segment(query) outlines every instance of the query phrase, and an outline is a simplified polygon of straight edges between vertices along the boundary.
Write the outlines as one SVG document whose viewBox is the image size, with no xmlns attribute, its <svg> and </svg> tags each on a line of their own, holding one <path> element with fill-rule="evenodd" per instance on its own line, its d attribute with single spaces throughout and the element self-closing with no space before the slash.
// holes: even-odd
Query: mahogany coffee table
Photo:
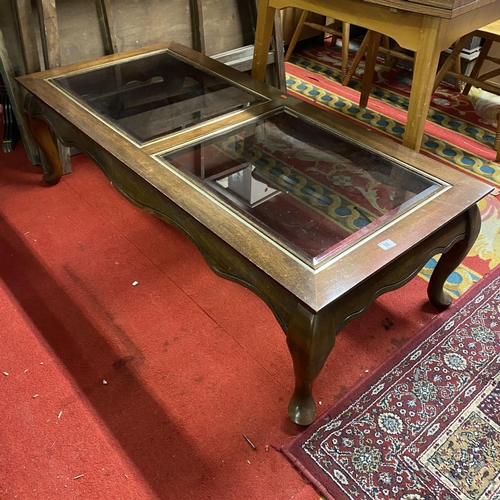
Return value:
<svg viewBox="0 0 500 500">
<path fill-rule="evenodd" d="M 317 414 L 311 388 L 334 344 L 336 335 L 347 323 L 361 315 L 380 294 L 399 288 L 413 278 L 433 255 L 442 254 L 428 285 L 428 298 L 437 307 L 446 308 L 452 300 L 443 289 L 444 281 L 465 257 L 478 235 L 481 221 L 476 203 L 492 190 L 487 185 L 327 113 L 175 43 L 168 43 L 18 78 L 28 91 L 26 105 L 31 130 L 50 165 L 44 177 L 48 183 L 57 183 L 62 171 L 51 130 L 67 145 L 75 146 L 91 157 L 129 201 L 174 225 L 192 239 L 215 273 L 246 286 L 265 301 L 284 330 L 294 366 L 295 388 L 287 410 L 291 420 L 304 426 L 312 422 Z"/>
</svg>

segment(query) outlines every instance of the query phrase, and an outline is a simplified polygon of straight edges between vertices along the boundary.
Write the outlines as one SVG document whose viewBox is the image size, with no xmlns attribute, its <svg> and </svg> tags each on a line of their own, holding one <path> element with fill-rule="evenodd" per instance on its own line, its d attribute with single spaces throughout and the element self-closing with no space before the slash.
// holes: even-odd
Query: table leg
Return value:
<svg viewBox="0 0 500 500">
<path fill-rule="evenodd" d="M 403 145 L 416 151 L 420 150 L 425 124 L 429 108 L 441 50 L 438 43 L 438 28 L 423 30 L 422 42 L 419 46 L 419 50 L 415 53 L 415 57 L 413 73 L 406 127 L 404 136 Z"/>
<path fill-rule="evenodd" d="M 316 408 L 312 392 L 312 387 L 315 380 L 322 368 L 335 343 L 335 327 L 332 313 L 327 309 L 315 313 L 300 304 L 298 304 L 289 324 L 287 334 L 287 342 L 292 358 L 295 377 L 295 389 L 288 406 L 288 414 L 292 421 L 300 425 L 307 425 L 314 421 L 316 414 Z"/>
<path fill-rule="evenodd" d="M 52 137 L 49 125 L 41 119 L 35 118 L 30 115 L 28 121 L 28 127 L 35 141 L 44 155 L 46 161 L 50 170 L 49 172 L 44 174 L 43 180 L 50 184 L 57 184 L 62 176 L 63 170 L 59 154 L 59 151 Z"/>
<path fill-rule="evenodd" d="M 265 80 L 267 65 L 267 60 L 270 47 L 276 9 L 269 6 L 268 0 L 260 0 L 259 3 L 255 39 L 252 72 L 252 77 L 263 82 Z"/>
<path fill-rule="evenodd" d="M 478 207 L 474 205 L 463 215 L 467 221 L 467 230 L 464 238 L 451 247 L 446 253 L 442 254 L 431 276 L 428 286 L 428 295 L 429 299 L 434 306 L 440 308 L 446 308 L 452 303 L 452 297 L 444 291 L 443 287 L 446 280 L 449 276 L 460 264 L 466 256 L 472 247 L 479 233 L 481 225 L 481 219 Z"/>
</svg>

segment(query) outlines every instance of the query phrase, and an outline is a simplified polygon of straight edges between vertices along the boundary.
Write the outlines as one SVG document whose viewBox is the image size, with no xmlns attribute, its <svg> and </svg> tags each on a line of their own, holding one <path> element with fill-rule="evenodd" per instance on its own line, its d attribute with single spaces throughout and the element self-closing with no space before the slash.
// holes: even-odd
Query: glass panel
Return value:
<svg viewBox="0 0 500 500">
<path fill-rule="evenodd" d="M 431 194 L 442 186 L 427 177 L 359 147 L 302 119 L 283 111 L 227 133 L 161 156 L 163 160 L 199 181 L 236 211 L 247 217 L 278 242 L 314 267 L 339 251 Z"/>
<path fill-rule="evenodd" d="M 145 142 L 186 128 L 221 115 L 265 101 L 265 99 L 246 91 L 215 75 L 197 68 L 167 52 L 165 52 L 90 70 L 79 74 L 53 79 L 54 83 L 85 104 L 95 112 L 110 120 L 113 124 L 140 142 Z"/>
</svg>

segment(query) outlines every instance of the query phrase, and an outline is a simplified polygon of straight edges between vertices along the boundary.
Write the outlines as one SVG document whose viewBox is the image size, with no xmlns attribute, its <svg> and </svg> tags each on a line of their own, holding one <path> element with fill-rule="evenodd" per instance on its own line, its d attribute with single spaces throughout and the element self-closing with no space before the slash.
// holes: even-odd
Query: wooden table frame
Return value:
<svg viewBox="0 0 500 500">
<path fill-rule="evenodd" d="M 285 333 L 294 368 L 295 387 L 287 412 L 294 422 L 305 426 L 314 420 L 317 411 L 311 389 L 335 342 L 336 336 L 345 325 L 365 312 L 371 303 L 381 294 L 399 288 L 413 278 L 434 254 L 442 254 L 428 286 L 428 296 L 435 306 L 446 309 L 452 298 L 442 289 L 446 279 L 468 253 L 478 234 L 481 222 L 476 203 L 493 188 L 383 138 L 369 139 L 365 130 L 270 87 L 216 61 L 173 43 L 134 51 L 19 78 L 20 83 L 29 91 L 26 107 L 32 132 L 53 168 L 45 180 L 54 185 L 61 178 L 62 170 L 51 132 L 55 132 L 64 144 L 76 146 L 93 160 L 111 180 L 113 185 L 132 203 L 174 225 L 192 239 L 214 271 L 222 277 L 238 282 L 263 299 L 274 314 Z M 247 124 L 264 114 L 282 110 L 285 106 L 363 147 L 423 172 L 442 183 L 443 188 L 419 206 L 390 222 L 388 231 L 378 231 L 319 267 L 313 268 L 293 256 L 252 223 L 230 209 L 173 167 L 169 168 L 156 159 L 161 152 L 174 150 L 228 127 Z M 165 138 L 139 145 L 54 86 L 47 79 L 158 51 L 169 50 L 230 80 L 235 84 L 265 97 L 267 101 Z M 389 236 L 396 244 L 387 251 L 381 245 Z"/>
<path fill-rule="evenodd" d="M 397 41 L 400 46 L 415 53 L 412 85 L 403 144 L 416 151 L 420 151 L 424 128 L 438 66 L 440 53 L 464 35 L 473 31 L 500 18 L 500 0 L 477 1 L 449 11 L 408 2 L 397 2 L 393 0 L 385 0 L 375 3 L 362 0 L 260 0 L 259 5 L 252 76 L 263 81 L 266 55 L 268 50 L 275 11 L 287 7 L 296 7 L 337 19 L 372 30 L 370 48 L 367 57 L 361 94 L 366 102 L 373 77 L 380 34 L 384 34 Z"/>
</svg>

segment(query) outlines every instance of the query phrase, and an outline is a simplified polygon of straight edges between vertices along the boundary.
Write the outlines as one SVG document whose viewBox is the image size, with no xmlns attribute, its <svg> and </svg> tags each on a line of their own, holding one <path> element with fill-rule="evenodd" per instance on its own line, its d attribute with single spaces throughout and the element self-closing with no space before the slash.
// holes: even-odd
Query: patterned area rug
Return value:
<svg viewBox="0 0 500 500">
<path fill-rule="evenodd" d="M 393 358 L 282 450 L 327 499 L 386 500 L 498 500 L 500 496 L 500 330 L 500 268 L 497 268 L 472 289 L 459 299 L 452 309 L 440 315 Z"/>
<path fill-rule="evenodd" d="M 369 127 L 375 133 L 383 134 L 401 143 L 404 131 L 411 83 L 411 72 L 401 67 L 389 68 L 380 63 L 377 67 L 368 107 L 364 109 L 358 106 L 363 70 L 362 63 L 347 88 L 340 84 L 340 49 L 327 43 L 321 47 L 314 47 L 295 53 L 287 65 L 287 86 L 290 93 L 317 106 L 356 122 L 362 126 Z M 495 154 L 492 145 L 497 113 L 500 109 L 500 99 L 476 89 L 467 97 L 454 90 L 452 85 L 441 85 L 433 97 L 425 130 L 422 153 L 443 163 L 500 188 L 500 164 L 494 161 Z M 500 263 L 500 202 L 497 196 L 489 196 L 479 204 L 482 218 L 482 229 L 475 245 L 460 267 L 450 276 L 446 284 L 447 291 L 457 298 Z M 432 258 L 419 275 L 421 279 L 428 280 L 438 260 Z"/>
<path fill-rule="evenodd" d="M 364 67 L 361 63 L 348 87 L 340 86 L 340 56 L 338 51 L 326 46 L 313 48 L 294 54 L 288 67 L 288 78 L 287 85 L 290 91 L 314 103 L 362 123 L 401 142 L 404 132 L 412 80 L 412 72 L 402 67 L 389 68 L 381 64 L 377 65 L 371 92 L 372 98 L 365 109 L 358 106 Z M 500 187 L 500 165 L 494 161 L 495 155 L 492 147 L 496 125 L 496 116 L 500 110 L 500 98 L 474 88 L 468 96 L 464 96 L 450 85 L 442 84 L 433 96 L 425 130 L 422 151 L 426 154 L 487 181 Z"/>
</svg>

